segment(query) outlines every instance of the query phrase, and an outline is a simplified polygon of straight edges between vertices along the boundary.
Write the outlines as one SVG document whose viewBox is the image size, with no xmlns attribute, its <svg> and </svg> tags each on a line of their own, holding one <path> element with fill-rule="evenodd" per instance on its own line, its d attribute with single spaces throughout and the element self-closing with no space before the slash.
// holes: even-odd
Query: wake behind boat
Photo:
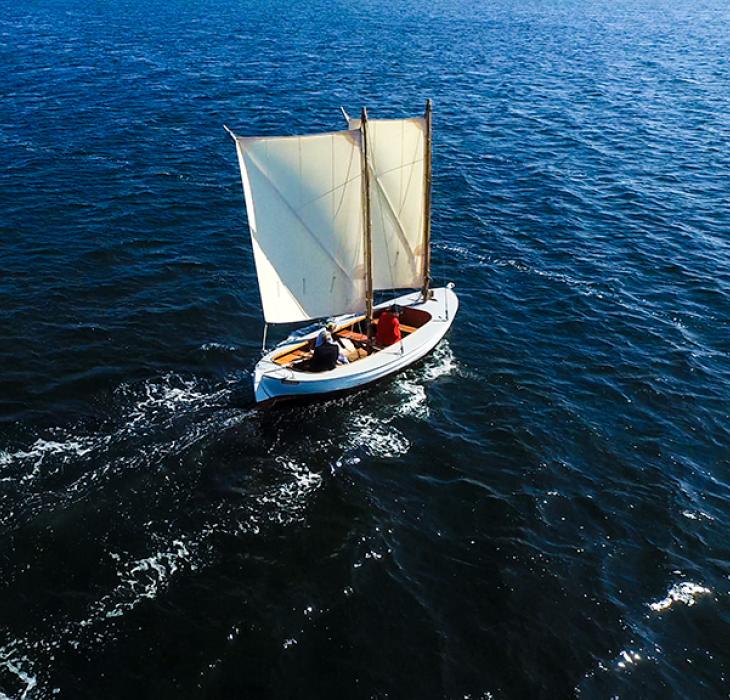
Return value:
<svg viewBox="0 0 730 700">
<path fill-rule="evenodd" d="M 317 331 L 284 341 L 261 358 L 253 372 L 256 403 L 271 403 L 287 399 L 323 397 L 357 389 L 405 369 L 432 351 L 449 329 L 459 304 L 452 286 L 430 289 L 431 179 L 431 104 L 429 100 L 423 117 L 391 120 L 369 120 L 364 108 L 360 119 L 348 118 L 348 130 L 294 137 L 241 137 L 228 130 L 236 143 L 265 321 L 264 346 L 268 324 L 328 319 L 331 336 Z M 337 344 L 343 363 L 322 371 L 315 361 L 321 341 Z M 396 324 L 401 336 L 383 340 L 377 324 L 393 323 L 386 313 L 394 303 L 400 310 Z M 408 288 L 417 290 L 375 306 L 374 293 Z"/>
</svg>

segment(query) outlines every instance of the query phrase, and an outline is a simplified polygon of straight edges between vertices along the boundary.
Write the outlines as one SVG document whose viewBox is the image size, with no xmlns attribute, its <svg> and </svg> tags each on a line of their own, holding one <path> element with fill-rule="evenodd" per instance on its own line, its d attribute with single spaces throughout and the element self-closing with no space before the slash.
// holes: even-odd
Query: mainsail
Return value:
<svg viewBox="0 0 730 700">
<path fill-rule="evenodd" d="M 367 125 L 372 243 L 373 286 L 375 290 L 421 287 L 423 281 L 425 248 L 424 223 L 426 202 L 425 181 L 427 124 L 425 117 L 394 120 L 367 119 Z M 348 119 L 350 129 L 360 129 L 360 119 Z"/>
<path fill-rule="evenodd" d="M 430 100 L 424 117 L 391 120 L 367 119 L 364 108 L 362 119 L 348 119 L 349 130 L 295 137 L 239 137 L 231 133 L 236 142 L 265 322 L 270 323 L 296 322 L 365 310 L 370 317 L 374 291 L 418 287 L 428 296 L 430 225 Z"/>
<path fill-rule="evenodd" d="M 362 192 L 362 169 L 360 133 L 357 129 L 306 136 L 262 138 L 235 137 L 265 321 L 269 323 L 295 322 L 362 310 L 365 306 L 365 285 Z"/>
</svg>

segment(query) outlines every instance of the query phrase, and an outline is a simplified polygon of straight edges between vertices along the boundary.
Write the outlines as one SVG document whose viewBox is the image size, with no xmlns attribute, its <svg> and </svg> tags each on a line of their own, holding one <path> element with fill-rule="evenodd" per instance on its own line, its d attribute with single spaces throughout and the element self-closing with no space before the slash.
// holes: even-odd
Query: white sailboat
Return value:
<svg viewBox="0 0 730 700">
<path fill-rule="evenodd" d="M 452 284 L 434 290 L 430 286 L 431 101 L 422 117 L 390 120 L 369 119 L 364 108 L 360 119 L 348 118 L 347 130 L 292 137 L 241 137 L 228 130 L 236 143 L 264 317 L 264 355 L 253 370 L 256 403 L 267 404 L 287 399 L 315 398 L 351 391 L 391 375 L 416 362 L 433 350 L 450 328 L 459 305 Z M 301 322 L 326 318 L 335 323 L 334 338 L 355 360 L 320 373 L 307 368 L 319 330 L 287 339 L 266 353 L 265 345 L 267 324 Z M 371 332 L 383 310 L 393 304 L 401 306 L 401 341 L 381 349 L 372 342 Z M 377 292 L 408 289 L 415 290 L 377 305 L 373 301 Z"/>
</svg>

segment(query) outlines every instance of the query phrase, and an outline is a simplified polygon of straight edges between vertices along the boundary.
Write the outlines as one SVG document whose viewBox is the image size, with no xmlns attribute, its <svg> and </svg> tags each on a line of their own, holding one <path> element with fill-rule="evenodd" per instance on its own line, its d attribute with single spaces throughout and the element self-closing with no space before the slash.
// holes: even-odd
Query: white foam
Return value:
<svg viewBox="0 0 730 700">
<path fill-rule="evenodd" d="M 149 381 L 145 383 L 143 389 L 145 396 L 132 407 L 129 413 L 129 419 L 133 425 L 148 421 L 162 412 L 173 413 L 192 407 L 207 407 L 217 403 L 230 394 L 230 387 L 224 387 L 216 391 L 211 392 L 194 379 L 185 379 L 173 373 L 169 373 L 158 381 Z"/>
<path fill-rule="evenodd" d="M 157 597 L 169 584 L 171 578 L 185 567 L 194 570 L 192 547 L 181 539 L 175 539 L 166 547 L 150 556 L 130 561 L 123 565 L 118 572 L 120 582 L 113 590 L 90 605 L 83 618 L 45 626 L 46 638 L 30 639 L 17 639 L 0 649 L 0 668 L 5 668 L 24 684 L 24 691 L 13 700 L 22 700 L 39 692 L 44 698 L 47 690 L 39 686 L 39 679 L 33 672 L 35 664 L 29 657 L 41 653 L 52 660 L 57 650 L 64 645 L 77 649 L 83 644 L 100 643 L 104 638 L 104 626 L 134 608 L 143 600 Z M 112 560 L 120 561 L 124 555 L 110 552 Z M 0 692 L 0 700 L 5 697 Z"/>
<path fill-rule="evenodd" d="M 354 415 L 349 423 L 350 431 L 347 440 L 348 450 L 362 449 L 374 457 L 391 458 L 402 456 L 410 450 L 411 444 L 407 437 L 392 423 L 397 417 L 406 417 L 426 420 L 429 416 L 428 398 L 425 384 L 455 371 L 457 363 L 447 341 L 443 341 L 429 358 L 421 368 L 411 370 L 399 376 L 393 385 L 397 402 L 394 408 L 386 415 L 382 416 L 371 413 L 362 413 Z"/>
<path fill-rule="evenodd" d="M 686 510 L 681 513 L 685 518 L 693 520 L 705 519 L 708 520 L 714 520 L 713 517 L 701 511 L 697 512 Z"/>
<path fill-rule="evenodd" d="M 61 442 L 39 438 L 26 450 L 22 450 L 12 453 L 4 451 L 0 454 L 0 465 L 5 465 L 15 461 L 19 461 L 28 460 L 33 461 L 36 465 L 41 463 L 48 454 L 73 455 L 82 456 L 90 451 L 92 447 L 88 445 L 90 439 L 82 438 Z"/>
<path fill-rule="evenodd" d="M 0 468 L 16 464 L 25 465 L 31 467 L 30 471 L 21 477 L 21 480 L 26 481 L 36 478 L 41 472 L 41 468 L 46 461 L 52 457 L 59 459 L 64 464 L 75 458 L 83 457 L 101 444 L 107 442 L 109 438 L 83 437 L 79 436 L 64 441 L 50 440 L 39 438 L 27 449 L 14 452 L 0 451 Z"/>
<path fill-rule="evenodd" d="M 200 350 L 205 351 L 219 350 L 231 352 L 236 351 L 237 347 L 234 345 L 216 342 L 209 342 L 211 343 L 206 343 L 200 346 Z"/>
<path fill-rule="evenodd" d="M 691 582 L 681 582 L 674 585 L 668 590 L 667 596 L 663 599 L 647 605 L 654 611 L 662 611 L 667 609 L 676 603 L 682 603 L 691 606 L 695 604 L 696 600 L 699 596 L 710 594 L 711 590 L 698 584 Z"/>
<path fill-rule="evenodd" d="M 291 477 L 283 483 L 279 483 L 267 489 L 258 499 L 261 504 L 274 507 L 274 511 L 270 515 L 271 519 L 281 524 L 288 524 L 300 520 L 306 508 L 310 494 L 319 488 L 322 483 L 322 475 L 312 471 L 307 466 L 288 457 L 280 455 L 274 459 L 281 466 L 283 475 Z M 256 530 L 260 529 L 259 518 L 254 518 Z"/>
<path fill-rule="evenodd" d="M 17 652 L 17 640 L 14 641 L 0 649 L 0 668 L 5 668 L 23 684 L 23 688 L 21 693 L 15 700 L 25 700 L 38 684 L 36 676 L 30 672 L 32 664 L 26 656 Z M 10 697 L 0 691 L 0 700 L 10 700 Z"/>
<path fill-rule="evenodd" d="M 441 342 L 424 364 L 421 376 L 423 381 L 430 382 L 440 377 L 454 373 L 458 368 L 457 362 L 453 352 L 447 340 L 442 340 Z"/>
<path fill-rule="evenodd" d="M 194 379 L 185 379 L 173 373 L 168 373 L 160 380 L 145 382 L 142 388 L 143 397 L 139 398 L 139 391 L 123 383 L 117 390 L 122 397 L 130 399 L 127 406 L 123 407 L 119 420 L 121 427 L 111 433 L 77 434 L 70 428 L 51 428 L 49 436 L 39 437 L 29 446 L 15 451 L 0 450 L 0 470 L 16 467 L 26 467 L 26 473 L 20 475 L 10 472 L 3 480 L 31 481 L 42 475 L 49 465 L 67 464 L 125 442 L 152 427 L 166 426 L 181 413 L 187 414 L 195 410 L 223 405 L 229 396 L 238 377 L 231 377 L 219 388 L 212 390 L 204 383 Z M 200 436 L 218 428 L 224 429 L 250 415 L 250 411 L 239 412 L 223 420 L 219 416 L 192 426 L 186 436 L 162 445 L 152 445 L 151 454 L 160 454 L 189 444 Z M 84 483 L 97 477 L 108 469 L 108 464 L 90 475 L 84 475 L 70 486 L 70 490 L 77 490 Z"/>
<path fill-rule="evenodd" d="M 126 562 L 118 571 L 119 584 L 89 607 L 87 615 L 81 620 L 69 622 L 63 631 L 63 637 L 77 637 L 83 634 L 83 630 L 97 625 L 105 621 L 122 616 L 136 607 L 145 599 L 154 599 L 168 586 L 172 577 L 178 572 L 186 568 L 194 570 L 193 556 L 190 546 L 181 539 L 175 539 L 165 548 L 149 556 Z M 123 558 L 119 554 L 111 552 L 110 556 L 117 561 Z M 79 644 L 78 640 L 68 639 L 70 645 Z M 98 639 L 99 633 L 93 635 Z"/>
<path fill-rule="evenodd" d="M 403 416 L 410 416 L 423 419 L 429 418 L 429 409 L 427 403 L 427 397 L 424 385 L 404 380 L 398 382 L 397 389 L 403 394 L 404 400 L 400 402 L 396 409 L 396 413 Z"/>
<path fill-rule="evenodd" d="M 407 453 L 410 448 L 410 442 L 398 429 L 389 424 L 391 420 L 382 420 L 373 415 L 365 414 L 353 416 L 352 423 L 353 430 L 349 440 L 351 448 L 362 449 L 371 455 L 377 457 L 396 457 Z"/>
<path fill-rule="evenodd" d="M 193 415 L 192 423 L 181 437 L 176 429 L 174 435 L 156 430 L 154 443 L 141 448 L 134 438 L 149 426 L 163 428 L 176 426 L 171 421 L 181 410 L 189 413 L 201 407 L 217 407 L 224 403 L 237 379 L 233 378 L 212 390 L 204 382 L 182 379 L 171 374 L 159 381 L 145 383 L 142 388 L 120 387 L 124 399 L 119 420 L 121 427 L 106 434 L 78 435 L 70 433 L 71 428 L 57 428 L 22 449 L 0 451 L 0 469 L 28 466 L 25 479 L 33 478 L 49 467 L 83 458 L 89 460 L 89 453 L 110 447 L 125 448 L 121 459 L 102 459 L 102 465 L 92 472 L 82 474 L 65 488 L 69 491 L 86 489 L 110 470 L 130 467 L 126 446 L 134 450 L 132 459 L 136 465 L 176 450 L 183 449 L 204 437 L 235 426 L 252 414 L 250 410 L 227 409 Z M 159 598 L 176 577 L 205 565 L 211 551 L 210 538 L 217 531 L 238 528 L 238 519 L 214 512 L 215 520 L 206 524 L 200 531 L 162 539 L 157 537 L 149 555 L 131 558 L 123 551 L 109 553 L 117 571 L 118 581 L 76 617 L 46 622 L 42 636 L 19 640 L 0 648 L 0 668 L 18 678 L 16 699 L 51 693 L 50 687 L 43 688 L 45 673 L 35 674 L 35 667 L 42 658 L 51 658 L 62 647 L 80 648 L 95 645 L 111 633 L 117 620 L 146 600 Z M 309 493 L 319 487 L 322 478 L 301 464 L 290 460 L 284 464 L 283 475 L 271 488 L 271 494 L 276 496 L 276 511 L 285 511 L 287 523 L 301 517 Z M 269 507 L 264 508 L 254 498 L 247 506 L 254 510 L 249 531 L 255 533 L 263 522 L 276 520 Z"/>
<path fill-rule="evenodd" d="M 34 697 L 41 689 L 45 694 L 50 688 L 39 688 L 39 680 L 33 672 L 35 662 L 30 659 L 43 651 L 43 656 L 52 658 L 58 649 L 67 646 L 76 649 L 100 643 L 108 635 L 114 633 L 112 625 L 143 601 L 159 598 L 176 577 L 206 565 L 209 539 L 222 531 L 243 532 L 256 535 L 266 523 L 289 524 L 301 521 L 311 495 L 322 485 L 322 476 L 295 459 L 281 455 L 275 459 L 281 468 L 276 474 L 276 480 L 265 488 L 263 494 L 252 494 L 245 507 L 252 510 L 246 523 L 242 525 L 238 519 L 237 508 L 227 514 L 216 513 L 214 522 L 207 523 L 199 532 L 188 535 L 179 535 L 156 546 L 149 556 L 131 558 L 123 552 L 108 552 L 117 569 L 118 583 L 90 605 L 79 618 L 60 621 L 46 626 L 45 637 L 15 641 L 10 645 L 0 648 L 0 668 L 5 668 L 24 684 L 23 694 L 13 699 Z M 231 423 L 228 417 L 224 424 Z"/>
<path fill-rule="evenodd" d="M 191 552 L 182 540 L 176 538 L 167 550 L 159 551 L 150 556 L 136 560 L 127 565 L 126 572 L 119 573 L 123 581 L 118 592 L 123 592 L 125 588 L 134 595 L 123 609 L 130 609 L 140 602 L 142 598 L 154 599 L 160 590 L 166 586 L 172 576 L 186 563 L 190 561 Z"/>
</svg>

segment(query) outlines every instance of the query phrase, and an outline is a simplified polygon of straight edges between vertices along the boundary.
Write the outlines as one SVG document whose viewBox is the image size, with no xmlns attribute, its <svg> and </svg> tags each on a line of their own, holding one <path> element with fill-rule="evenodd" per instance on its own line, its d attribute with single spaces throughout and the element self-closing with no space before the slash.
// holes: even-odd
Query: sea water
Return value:
<svg viewBox="0 0 730 700">
<path fill-rule="evenodd" d="M 4 5 L 0 26 L 0 692 L 8 698 L 627 698 L 727 698 L 730 667 L 730 415 L 730 10 L 720 0 L 418 2 L 373 0 L 358 2 L 89 2 L 49 0 Z M 243 134 L 290 134 L 343 128 L 339 106 L 384 118 L 419 114 L 427 97 L 434 99 L 433 269 L 437 284 L 453 281 L 462 304 L 451 335 L 425 363 L 372 390 L 319 405 L 264 414 L 253 409 L 250 372 L 258 358 L 262 320 L 234 147 L 221 125 Z"/>
</svg>

